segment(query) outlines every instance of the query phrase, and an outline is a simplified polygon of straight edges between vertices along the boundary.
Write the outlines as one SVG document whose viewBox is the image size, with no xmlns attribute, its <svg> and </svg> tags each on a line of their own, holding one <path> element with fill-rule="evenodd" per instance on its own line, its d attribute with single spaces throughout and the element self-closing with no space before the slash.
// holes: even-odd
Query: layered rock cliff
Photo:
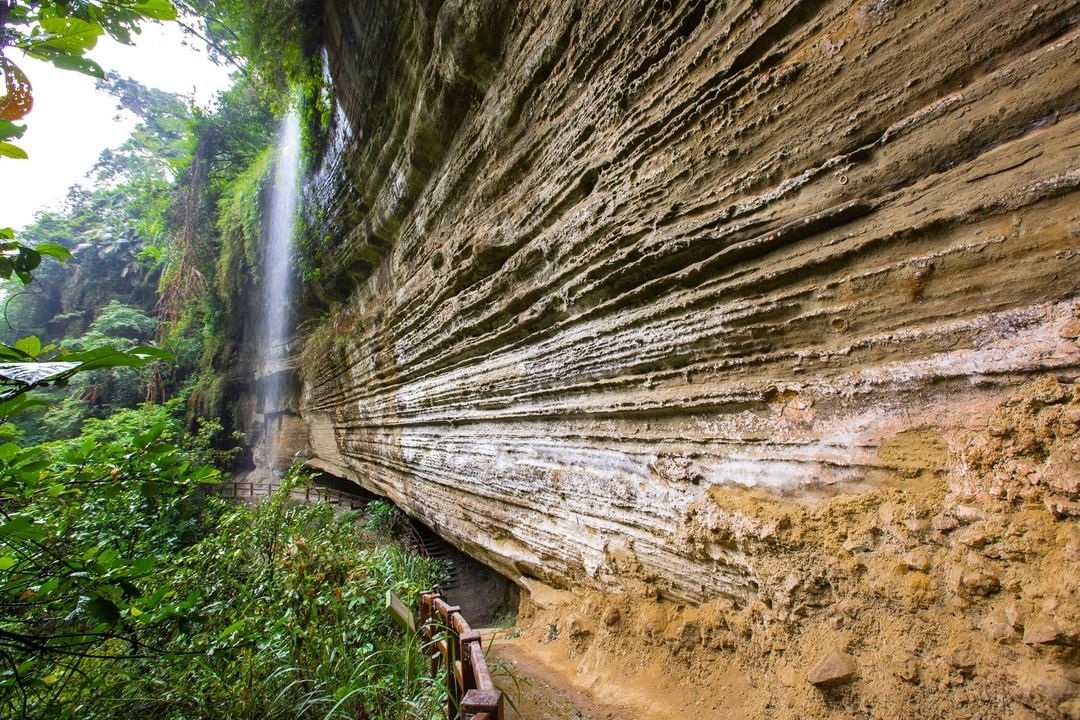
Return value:
<svg viewBox="0 0 1080 720">
<path fill-rule="evenodd" d="M 386 495 L 459 546 L 531 590 L 583 588 L 703 608 L 722 601 L 752 629 L 803 623 L 822 630 L 786 652 L 805 665 L 821 641 L 856 648 L 837 603 L 888 613 L 942 612 L 960 625 L 897 633 L 925 643 L 895 651 L 944 668 L 917 692 L 957 692 L 991 654 L 970 707 L 1004 713 L 1014 703 L 1046 713 L 1077 714 L 1077 530 L 1080 448 L 1076 440 L 1080 262 L 1080 2 L 877 0 L 672 1 L 328 0 L 324 17 L 327 58 L 342 112 L 314 191 L 323 256 L 321 278 L 306 290 L 319 319 L 306 325 L 300 367 L 312 464 Z M 1010 652 L 1058 683 L 1021 693 L 1006 672 Z M 1052 640 L 1028 642 L 1023 617 L 1038 617 L 1057 628 Z M 691 633 L 703 653 L 740 642 L 711 639 L 698 618 Z M 977 630 L 993 612 L 1005 618 L 993 637 Z M 1012 683 L 1014 691 L 997 704 L 978 695 Z M 901 670 L 888 681 L 916 687 L 920 671 Z M 1051 579 L 1029 577 L 1039 562 L 1051 563 Z M 957 642 L 979 648 L 956 661 Z"/>
</svg>

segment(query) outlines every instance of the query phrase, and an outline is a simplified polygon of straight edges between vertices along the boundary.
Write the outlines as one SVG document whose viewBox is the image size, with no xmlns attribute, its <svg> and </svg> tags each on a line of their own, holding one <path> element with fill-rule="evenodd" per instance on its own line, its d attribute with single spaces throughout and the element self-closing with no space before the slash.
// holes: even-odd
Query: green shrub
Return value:
<svg viewBox="0 0 1080 720">
<path fill-rule="evenodd" d="M 429 676 L 420 648 L 389 619 L 383 604 L 387 590 L 414 604 L 420 590 L 432 585 L 440 568 L 365 529 L 356 513 L 336 515 L 333 506 L 296 504 L 289 498 L 289 487 L 309 479 L 293 470 L 280 491 L 256 507 L 236 505 L 204 491 L 220 474 L 199 462 L 213 457 L 213 426 L 196 436 L 183 432 L 180 401 L 118 412 L 103 420 L 87 420 L 81 438 L 23 449 L 11 444 L 0 446 L 0 490 L 8 498 L 6 523 L 0 525 L 0 653 L 9 663 L 0 670 L 0 716 L 35 718 L 368 718 L 375 720 L 437 717 L 443 699 L 443 681 Z"/>
</svg>

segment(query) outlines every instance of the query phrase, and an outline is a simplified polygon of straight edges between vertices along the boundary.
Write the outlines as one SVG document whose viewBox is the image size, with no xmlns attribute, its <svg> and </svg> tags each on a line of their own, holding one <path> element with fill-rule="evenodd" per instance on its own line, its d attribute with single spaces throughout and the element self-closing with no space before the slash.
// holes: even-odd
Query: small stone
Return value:
<svg viewBox="0 0 1080 720">
<path fill-rule="evenodd" d="M 913 683 L 918 681 L 919 677 L 919 661 L 915 656 L 909 653 L 903 653 L 894 660 L 892 670 L 897 676 L 906 681 Z"/>
<path fill-rule="evenodd" d="M 777 591 L 773 593 L 773 602 L 774 606 L 782 609 L 790 607 L 793 603 L 793 598 L 795 590 L 800 586 L 800 580 L 795 574 L 789 574 L 784 580 Z"/>
<path fill-rule="evenodd" d="M 1054 493 L 1069 497 L 1073 497 L 1080 493 L 1080 463 L 1075 462 L 1066 450 L 1055 450 L 1048 457 L 1039 477 L 1040 482 L 1050 487 Z"/>
<path fill-rule="evenodd" d="M 1018 630 L 1022 629 L 1024 624 L 1022 614 L 1015 604 L 1009 604 L 1004 609 L 1005 616 L 1009 624 L 1014 630 Z"/>
<path fill-rule="evenodd" d="M 1080 503 L 1071 501 L 1067 498 L 1057 495 L 1048 495 L 1044 497 L 1044 503 L 1046 507 L 1054 516 L 1059 518 L 1072 517 L 1080 517 Z"/>
<path fill-rule="evenodd" d="M 943 658 L 948 665 L 958 670 L 965 671 L 975 667 L 977 663 L 977 654 L 969 641 L 959 641 L 950 647 Z"/>
<path fill-rule="evenodd" d="M 1060 331 L 1061 337 L 1073 339 L 1080 338 L 1080 320 L 1074 319 L 1065 324 Z"/>
<path fill-rule="evenodd" d="M 969 596 L 991 596 L 1000 590 L 1000 582 L 997 576 L 987 568 L 979 565 L 962 568 L 956 568 L 950 576 L 956 591 Z"/>
<path fill-rule="evenodd" d="M 603 615 L 602 620 L 605 626 L 609 628 L 612 628 L 618 625 L 621 619 L 621 615 L 620 610 L 616 607 L 610 607 Z"/>
<path fill-rule="evenodd" d="M 1036 618 L 1028 622 L 1024 628 L 1023 642 L 1026 644 L 1054 644 L 1060 642 L 1062 638 L 1062 632 L 1052 620 L 1044 618 Z"/>
<path fill-rule="evenodd" d="M 848 683 L 856 677 L 857 665 L 854 658 L 841 650 L 835 648 L 830 651 L 807 673 L 807 681 L 818 687 L 830 687 Z"/>
<path fill-rule="evenodd" d="M 567 626 L 570 637 L 578 637 L 592 634 L 592 628 L 589 622 L 585 619 L 576 615 L 573 615 L 568 618 Z"/>
<path fill-rule="evenodd" d="M 958 527 L 960 523 L 955 517 L 939 514 L 934 517 L 931 522 L 933 528 L 940 532 L 948 532 Z"/>
<path fill-rule="evenodd" d="M 1016 637 L 1016 633 L 1004 609 L 1000 608 L 986 616 L 980 624 L 980 628 L 990 638 L 997 641 L 1007 641 Z"/>
<path fill-rule="evenodd" d="M 1034 664 L 1019 667 L 1017 671 L 1016 683 L 1019 689 L 1026 695 L 1043 698 L 1054 704 L 1063 703 L 1074 697 L 1078 690 L 1077 684 L 1059 667 Z"/>
<path fill-rule="evenodd" d="M 1063 537 L 1063 555 L 1065 559 L 1074 562 L 1080 560 L 1080 529 L 1074 525 L 1068 525 L 1062 533 Z"/>
<path fill-rule="evenodd" d="M 702 635 L 699 626 L 693 622 L 683 622 L 681 623 L 673 623 L 665 632 L 664 640 L 670 647 L 689 650 L 702 643 Z"/>
<path fill-rule="evenodd" d="M 843 549 L 850 553 L 856 553 L 869 552 L 872 548 L 871 542 L 866 538 L 850 538 L 842 544 Z"/>
<path fill-rule="evenodd" d="M 964 545 L 973 548 L 981 548 L 990 543 L 992 539 L 988 530 L 983 524 L 975 524 L 966 528 L 957 535 L 956 539 Z"/>
<path fill-rule="evenodd" d="M 905 520 L 904 525 L 910 533 L 917 535 L 923 535 L 931 529 L 931 525 L 928 520 L 921 518 L 912 518 Z"/>
<path fill-rule="evenodd" d="M 977 508 L 967 505 L 957 505 L 953 510 L 953 515 L 960 521 L 964 523 L 969 523 L 984 519 L 984 513 Z"/>
<path fill-rule="evenodd" d="M 931 566 L 931 558 L 929 553 L 923 549 L 915 549 L 908 553 L 905 558 L 905 562 L 907 567 L 912 570 L 922 572 L 927 572 Z"/>
<path fill-rule="evenodd" d="M 797 575 L 793 574 L 788 574 L 781 585 L 781 590 L 786 593 L 790 594 L 800 586 L 801 582 Z"/>
</svg>

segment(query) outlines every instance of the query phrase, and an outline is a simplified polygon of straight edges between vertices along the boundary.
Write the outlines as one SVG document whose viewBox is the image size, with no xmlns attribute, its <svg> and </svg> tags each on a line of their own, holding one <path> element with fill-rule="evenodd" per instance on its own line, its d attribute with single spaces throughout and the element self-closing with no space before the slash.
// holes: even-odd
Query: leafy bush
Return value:
<svg viewBox="0 0 1080 720">
<path fill-rule="evenodd" d="M 0 655 L 6 662 L 0 678 L 0 715 L 12 717 L 62 717 L 58 709 L 81 684 L 85 665 L 154 652 L 144 627 L 169 627 L 193 606 L 194 597 L 178 597 L 170 590 L 169 575 L 173 554 L 197 538 L 204 523 L 212 519 L 195 496 L 199 484 L 216 481 L 219 472 L 209 466 L 194 466 L 188 453 L 172 441 L 182 432 L 178 423 L 156 407 L 118 414 L 93 426 L 78 440 L 21 448 L 11 441 L 0 446 L 0 493 L 4 498 L 4 520 L 0 527 Z"/>
<path fill-rule="evenodd" d="M 438 568 L 363 529 L 356 514 L 335 515 L 332 505 L 298 505 L 289 500 L 289 488 L 308 479 L 294 470 L 280 491 L 257 507 L 238 506 L 207 493 L 205 484 L 219 481 L 219 472 L 198 462 L 213 455 L 207 436 L 185 434 L 178 418 L 181 404 L 118 411 L 106 420 L 87 420 L 81 438 L 23 449 L 12 443 L 0 445 L 0 492 L 6 498 L 0 536 L 0 716 L 34 718 L 369 718 L 376 720 L 436 717 L 444 683 L 427 675 L 426 662 L 412 638 L 404 637 L 382 609 L 387 589 L 410 601 L 434 582 Z"/>
<path fill-rule="evenodd" d="M 102 418 L 120 409 L 133 407 L 147 398 L 148 379 L 155 370 L 154 366 L 137 367 L 122 365 L 102 369 L 98 372 L 75 375 L 67 392 L 54 392 L 43 414 L 26 414 L 17 421 L 29 442 L 43 442 L 48 439 L 69 438 L 78 434 L 86 418 Z M 106 346 L 125 352 L 141 346 L 143 342 L 148 341 L 157 329 L 157 320 L 139 308 L 113 300 L 102 308 L 86 333 L 77 338 L 66 338 L 62 344 L 66 351 L 79 353 Z"/>
<path fill-rule="evenodd" d="M 140 308 L 125 304 L 114 299 L 109 302 L 98 314 L 91 326 L 91 333 L 107 338 L 124 338 L 143 341 L 148 340 L 157 329 L 158 321 Z"/>
<path fill-rule="evenodd" d="M 333 506 L 293 504 L 286 488 L 256 508 L 233 508 L 222 518 L 217 531 L 188 552 L 173 583 L 179 592 L 202 592 L 202 616 L 197 630 L 172 638 L 186 652 L 195 653 L 225 641 L 227 649 L 201 656 L 197 663 L 180 654 L 171 661 L 148 660 L 132 670 L 120 698 L 99 698 L 96 703 L 80 707 L 80 717 L 114 718 L 121 708 L 134 708 L 140 716 L 164 717 L 367 718 L 391 720 L 409 717 L 429 718 L 438 713 L 440 684 L 430 677 L 418 649 L 399 632 L 382 607 L 387 589 L 409 600 L 435 580 L 432 562 L 408 554 L 393 544 L 376 544 L 358 528 L 354 514 L 335 517 Z"/>
</svg>

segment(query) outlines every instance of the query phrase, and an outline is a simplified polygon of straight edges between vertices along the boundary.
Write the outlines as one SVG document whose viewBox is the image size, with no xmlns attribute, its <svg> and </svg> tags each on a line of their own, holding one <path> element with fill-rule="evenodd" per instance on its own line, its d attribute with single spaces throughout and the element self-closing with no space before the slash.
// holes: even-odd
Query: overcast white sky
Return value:
<svg viewBox="0 0 1080 720">
<path fill-rule="evenodd" d="M 70 71 L 63 71 L 34 59 L 12 56 L 29 77 L 33 88 L 34 108 L 20 123 L 29 125 L 25 135 L 14 142 L 29 153 L 28 161 L 0 157 L 0 227 L 19 228 L 31 221 L 35 212 L 58 207 L 71 185 L 82 181 L 102 150 L 122 143 L 136 123 L 133 117 L 125 111 L 118 120 L 115 99 L 94 89 L 94 78 Z M 204 53 L 182 44 L 183 34 L 174 23 L 147 23 L 135 38 L 136 46 L 123 46 L 104 36 L 88 55 L 104 68 L 135 79 L 146 85 L 192 97 L 204 108 L 229 84 L 229 69 L 212 64 Z"/>
</svg>

